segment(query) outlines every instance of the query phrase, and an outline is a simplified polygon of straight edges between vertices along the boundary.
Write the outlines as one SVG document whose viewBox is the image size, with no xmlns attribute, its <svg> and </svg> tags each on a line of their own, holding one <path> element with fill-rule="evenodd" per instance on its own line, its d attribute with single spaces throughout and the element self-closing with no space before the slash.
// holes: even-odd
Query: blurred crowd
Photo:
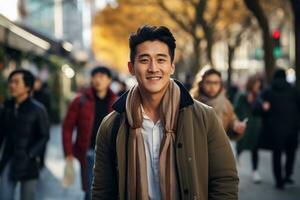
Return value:
<svg viewBox="0 0 300 200">
<path fill-rule="evenodd" d="M 252 176 L 254 183 L 260 183 L 263 178 L 259 172 L 259 150 L 263 149 L 272 151 L 272 168 L 274 176 L 275 186 L 278 190 L 283 190 L 287 184 L 294 184 L 293 174 L 298 142 L 300 114 L 300 95 L 294 86 L 286 81 L 286 75 L 284 70 L 280 69 L 276 71 L 270 84 L 266 84 L 261 76 L 255 75 L 249 77 L 244 89 L 236 92 L 232 96 L 228 97 L 228 89 L 224 85 L 220 72 L 215 69 L 207 69 L 192 82 L 189 76 L 185 85 L 195 99 L 214 108 L 218 118 L 229 138 L 238 164 L 240 155 L 246 150 L 251 152 Z M 19 69 L 12 72 L 8 79 L 8 84 L 10 96 L 0 108 L 0 199 L 13 199 L 16 183 L 21 183 L 21 199 L 33 199 L 36 191 L 36 185 L 41 170 L 45 165 L 45 153 L 49 136 L 51 112 L 51 105 L 50 94 L 45 83 L 28 71 L 23 69 Z M 128 90 L 126 83 L 119 80 L 119 91 L 112 91 L 111 86 L 113 79 L 111 70 L 104 66 L 97 66 L 91 71 L 90 78 L 91 86 L 80 91 L 70 103 L 62 125 L 62 135 L 63 149 L 66 161 L 65 173 L 63 183 L 66 187 L 74 182 L 74 159 L 78 159 L 80 164 L 82 189 L 85 193 L 85 199 L 91 199 L 91 193 L 90 189 L 92 185 L 96 135 L 101 122 L 112 110 L 112 104 Z M 77 130 L 75 141 L 72 133 Z M 284 165 L 282 161 L 284 153 L 286 157 Z"/>
<path fill-rule="evenodd" d="M 246 150 L 251 151 L 252 174 L 254 183 L 260 183 L 263 178 L 259 172 L 259 149 L 266 149 L 272 151 L 272 165 L 276 189 L 284 189 L 286 184 L 293 184 L 293 173 L 298 143 L 300 103 L 300 96 L 295 87 L 287 82 L 284 70 L 279 69 L 275 72 L 272 82 L 268 85 L 264 84 L 263 78 L 257 74 L 249 77 L 244 90 L 236 92 L 232 102 L 228 97 L 222 80 L 221 73 L 214 69 L 209 69 L 204 72 L 189 86 L 191 95 L 197 100 L 214 108 L 217 115 L 231 141 L 233 150 L 236 154 L 237 163 L 242 152 Z M 7 100 L 1 107 L 1 118 L 0 123 L 1 165 L 0 191 L 1 199 L 10 199 L 7 195 L 13 195 L 16 183 L 20 181 L 22 185 L 21 196 L 32 199 L 38 176 L 45 163 L 45 153 L 49 134 L 51 110 L 50 94 L 47 89 L 47 85 L 42 83 L 38 77 L 34 78 L 28 70 L 16 70 L 9 75 L 8 82 L 11 99 Z M 64 183 L 68 187 L 74 180 L 73 158 L 79 159 L 81 170 L 82 189 L 86 192 L 86 199 L 90 199 L 90 190 L 93 178 L 94 152 L 97 131 L 103 118 L 112 111 L 112 103 L 127 91 L 127 85 L 121 81 L 118 93 L 113 92 L 110 88 L 112 81 L 112 74 L 109 68 L 102 66 L 94 68 L 91 73 L 91 86 L 81 91 L 70 104 L 62 126 L 63 150 L 66 157 L 66 165 Z M 76 142 L 72 141 L 74 128 L 77 128 Z M 287 157 L 282 165 L 283 153 Z"/>
</svg>

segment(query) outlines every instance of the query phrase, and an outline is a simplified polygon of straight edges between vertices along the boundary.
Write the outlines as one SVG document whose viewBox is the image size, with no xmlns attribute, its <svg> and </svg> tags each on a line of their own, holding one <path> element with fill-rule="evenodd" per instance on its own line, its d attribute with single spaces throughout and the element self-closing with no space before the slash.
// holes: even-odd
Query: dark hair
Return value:
<svg viewBox="0 0 300 200">
<path fill-rule="evenodd" d="M 22 74 L 23 79 L 25 86 L 29 88 L 29 94 L 33 89 L 33 87 L 35 79 L 34 75 L 29 71 L 24 69 L 16 69 L 18 70 L 14 70 L 10 75 L 9 74 L 8 81 L 10 81 L 14 75 L 18 74 Z"/>
<path fill-rule="evenodd" d="M 214 74 L 220 77 L 221 79 L 221 73 L 215 69 L 211 68 L 212 69 L 209 69 L 206 71 L 205 72 L 202 76 L 202 80 L 204 80 L 206 77 Z"/>
<path fill-rule="evenodd" d="M 286 79 L 286 75 L 285 70 L 281 69 L 277 69 L 274 74 L 273 76 L 273 80 L 277 79 L 281 79 L 285 80 Z"/>
<path fill-rule="evenodd" d="M 91 76 L 92 78 L 95 74 L 100 73 L 105 74 L 110 78 L 112 77 L 112 73 L 110 69 L 104 66 L 97 66 L 99 67 L 95 67 L 91 72 Z"/>
<path fill-rule="evenodd" d="M 261 82 L 262 84 L 262 78 L 258 75 L 252 75 L 254 76 L 250 76 L 247 81 L 246 86 L 246 90 L 247 92 L 251 92 L 253 87 L 257 81 Z"/>
<path fill-rule="evenodd" d="M 158 26 L 144 25 L 140 27 L 139 27 L 136 33 L 132 33 L 129 38 L 130 54 L 130 60 L 133 64 L 134 63 L 134 59 L 136 55 L 136 47 L 140 44 L 146 41 L 151 41 L 158 40 L 164 43 L 168 46 L 171 60 L 172 63 L 174 59 L 176 45 L 176 41 L 173 35 L 167 27 L 163 26 Z"/>
<path fill-rule="evenodd" d="M 212 68 L 211 68 L 207 70 L 206 70 L 202 76 L 202 78 L 200 82 L 198 83 L 199 87 L 199 92 L 205 95 L 206 95 L 206 94 L 203 88 L 203 83 L 206 78 L 211 75 L 216 75 L 220 77 L 220 80 L 221 78 L 221 73 L 218 71 Z M 223 86 L 223 84 L 222 79 L 221 81 L 221 85 L 220 89 L 217 94 L 218 96 L 222 90 Z"/>
</svg>

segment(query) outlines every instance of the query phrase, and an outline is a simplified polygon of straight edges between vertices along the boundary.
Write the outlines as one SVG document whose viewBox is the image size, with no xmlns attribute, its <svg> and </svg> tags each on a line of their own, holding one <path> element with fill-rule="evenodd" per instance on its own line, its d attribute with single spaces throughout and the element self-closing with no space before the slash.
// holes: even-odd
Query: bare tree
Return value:
<svg viewBox="0 0 300 200">
<path fill-rule="evenodd" d="M 192 62 L 192 72 L 195 73 L 201 68 L 201 62 L 200 58 L 201 50 L 200 44 L 202 41 L 206 41 L 206 56 L 208 63 L 212 66 L 214 66 L 212 56 L 212 49 L 214 42 L 214 36 L 215 26 L 220 16 L 221 11 L 222 7 L 224 1 L 218 0 L 216 4 L 217 6 L 215 11 L 211 20 L 209 22 L 204 16 L 205 11 L 207 8 L 207 0 L 201 0 L 195 1 L 191 0 L 185 1 L 187 0 L 182 0 L 182 3 L 185 8 L 181 14 L 177 13 L 179 12 L 170 8 L 169 8 L 165 0 L 157 0 L 158 5 L 162 10 L 166 12 L 171 19 L 187 33 L 190 35 L 193 41 L 193 54 L 194 52 L 193 58 L 194 62 Z M 193 9 L 194 17 L 188 17 L 189 15 L 188 11 L 188 7 Z M 204 34 L 204 37 L 199 35 L 199 30 L 202 30 Z"/>
<path fill-rule="evenodd" d="M 267 17 L 266 16 L 264 12 L 259 3 L 259 0 L 244 0 L 244 2 L 248 8 L 253 14 L 257 20 L 263 34 L 263 44 L 264 54 L 265 70 L 266 76 L 268 83 L 271 79 L 275 68 L 275 60 L 273 54 L 273 47 L 271 35 Z"/>
<path fill-rule="evenodd" d="M 243 39 L 243 35 L 247 32 L 248 29 L 251 24 L 251 18 L 252 17 L 248 16 L 241 25 L 241 26 L 237 32 L 236 30 L 232 31 L 231 32 L 229 28 L 227 32 L 228 36 L 227 42 L 228 46 L 228 66 L 227 75 L 228 73 L 227 85 L 228 89 L 231 85 L 232 79 L 231 77 L 233 68 L 232 67 L 232 63 L 234 59 L 236 49 L 241 45 Z"/>
</svg>

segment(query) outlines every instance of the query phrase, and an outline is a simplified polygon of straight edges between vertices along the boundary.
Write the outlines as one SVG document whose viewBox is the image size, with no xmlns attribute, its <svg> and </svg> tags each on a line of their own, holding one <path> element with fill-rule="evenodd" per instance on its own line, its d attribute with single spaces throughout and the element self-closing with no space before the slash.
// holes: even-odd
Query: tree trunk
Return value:
<svg viewBox="0 0 300 200">
<path fill-rule="evenodd" d="M 204 36 L 206 36 L 207 46 L 207 55 L 208 61 L 212 68 L 213 66 L 214 68 L 213 57 L 212 59 L 212 54 L 213 42 L 214 44 L 212 32 L 210 29 L 208 32 L 209 33 Z"/>
<path fill-rule="evenodd" d="M 192 65 L 191 69 L 192 73 L 192 74 L 196 75 L 201 68 L 200 65 L 200 41 L 202 40 L 195 38 L 194 37 L 193 44 L 193 52 L 194 50 Z"/>
<path fill-rule="evenodd" d="M 232 80 L 232 64 L 235 51 L 235 47 L 233 47 L 229 45 L 228 46 L 228 68 L 227 72 L 228 76 L 227 81 L 227 89 L 229 90 L 231 86 Z"/>
<path fill-rule="evenodd" d="M 263 34 L 263 44 L 264 54 L 265 70 L 267 81 L 270 82 L 275 68 L 275 60 L 273 54 L 273 47 L 268 20 L 259 4 L 259 0 L 244 0 L 245 3 L 248 8 L 253 14 L 256 18 L 262 30 Z"/>
<path fill-rule="evenodd" d="M 294 16 L 295 42 L 295 62 L 296 80 L 296 86 L 300 91 L 300 0 L 291 0 L 292 7 Z"/>
</svg>

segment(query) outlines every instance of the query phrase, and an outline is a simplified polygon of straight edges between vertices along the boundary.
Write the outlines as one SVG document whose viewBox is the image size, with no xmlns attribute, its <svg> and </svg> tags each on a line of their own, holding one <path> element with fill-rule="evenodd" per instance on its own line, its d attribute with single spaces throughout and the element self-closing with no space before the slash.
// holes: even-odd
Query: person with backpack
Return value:
<svg viewBox="0 0 300 200">
<path fill-rule="evenodd" d="M 193 99 L 182 83 L 169 77 L 175 72 L 174 53 L 176 45 L 175 39 L 169 29 L 163 26 L 152 26 L 146 25 L 140 27 L 137 32 L 132 34 L 129 39 L 130 49 L 130 60 L 128 64 L 129 71 L 137 80 L 137 84 L 124 94 L 120 98 L 113 106 L 114 111 L 104 118 L 100 126 L 96 139 L 94 177 L 92 187 L 92 200 L 105 199 L 155 200 L 198 199 L 204 200 L 211 199 L 229 199 L 234 200 L 238 199 L 238 177 L 235 162 L 228 138 L 213 109 Z"/>
<path fill-rule="evenodd" d="M 63 147 L 66 159 L 67 165 L 72 165 L 74 157 L 76 157 L 80 164 L 81 170 L 82 188 L 85 193 L 85 199 L 90 200 L 90 193 L 91 183 L 93 178 L 92 174 L 92 170 L 94 163 L 94 150 L 97 131 L 102 120 L 106 115 L 112 111 L 112 105 L 117 97 L 110 88 L 112 77 L 110 69 L 103 66 L 95 67 L 91 72 L 91 87 L 79 94 L 70 104 L 65 118 L 63 124 L 62 132 L 63 140 Z M 72 143 L 73 131 L 77 127 L 77 134 L 75 142 Z"/>
</svg>

